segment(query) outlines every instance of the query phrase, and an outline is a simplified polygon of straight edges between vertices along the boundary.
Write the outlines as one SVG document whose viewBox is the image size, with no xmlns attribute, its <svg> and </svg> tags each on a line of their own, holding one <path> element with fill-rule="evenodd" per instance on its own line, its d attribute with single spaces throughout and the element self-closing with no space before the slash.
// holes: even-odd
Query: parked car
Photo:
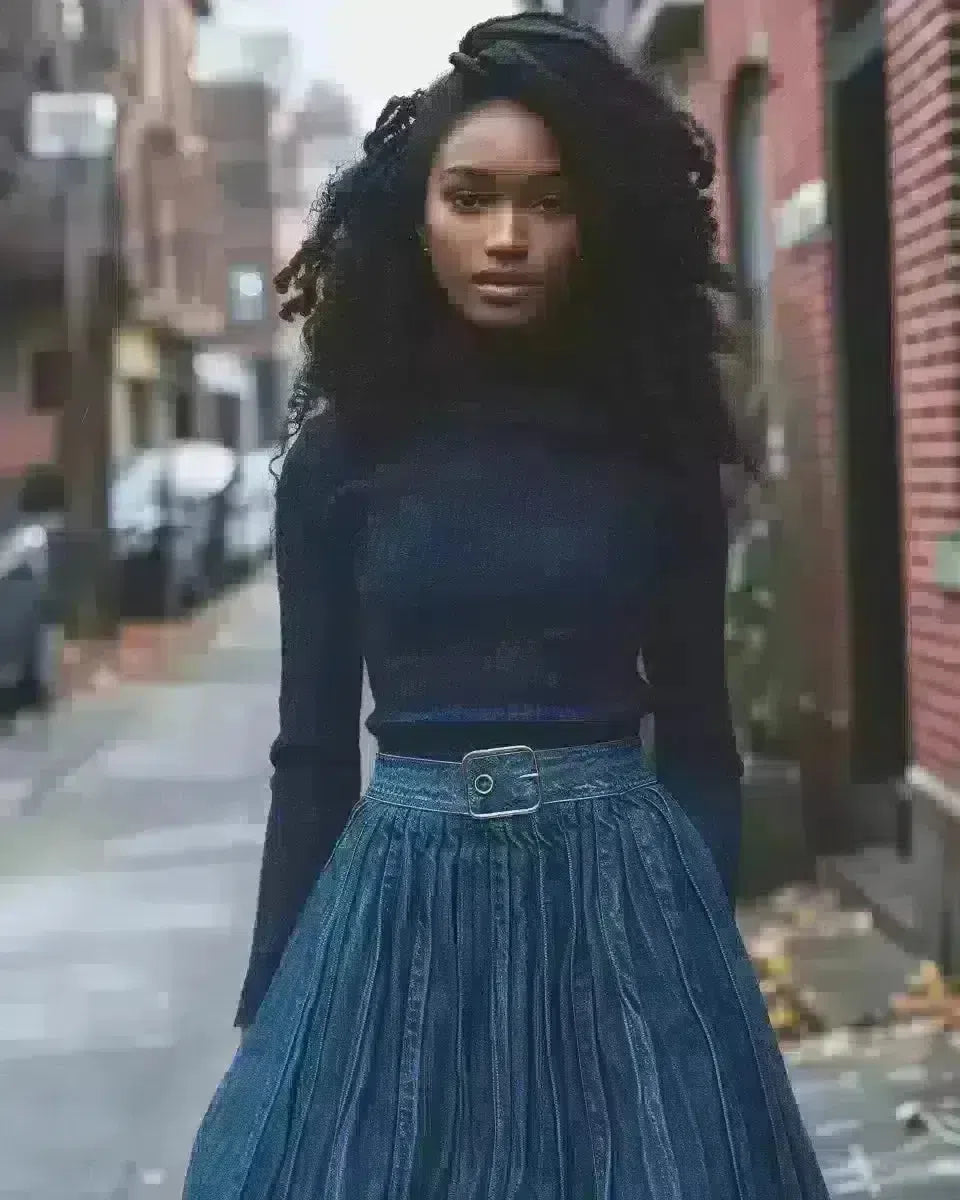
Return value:
<svg viewBox="0 0 960 1200">
<path fill-rule="evenodd" d="M 225 497 L 236 470 L 236 454 L 218 443 L 191 440 L 144 451 L 117 471 L 110 487 L 110 518 L 118 576 L 121 609 L 128 615 L 174 617 L 207 598 L 216 590 L 224 575 Z"/>
<path fill-rule="evenodd" d="M 11 507 L 0 518 L 0 696 L 5 707 L 48 707 L 56 698 L 62 651 L 62 636 L 53 589 L 49 529 L 47 523 Z"/>
<path fill-rule="evenodd" d="M 275 452 L 270 448 L 264 448 L 240 456 L 236 473 L 227 494 L 226 533 L 226 559 L 229 573 L 234 577 L 242 576 L 254 570 L 270 558 L 273 547 L 275 480 L 270 468 Z"/>
</svg>

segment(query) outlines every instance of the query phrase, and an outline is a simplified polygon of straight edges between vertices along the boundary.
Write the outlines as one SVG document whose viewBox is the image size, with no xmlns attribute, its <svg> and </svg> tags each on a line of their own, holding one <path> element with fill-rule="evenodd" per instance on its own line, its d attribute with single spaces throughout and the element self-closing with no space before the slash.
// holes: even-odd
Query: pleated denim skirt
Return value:
<svg viewBox="0 0 960 1200">
<path fill-rule="evenodd" d="M 310 896 L 253 1026 L 214 1096 L 195 1141 L 184 1200 L 827 1200 L 828 1193 L 798 1110 L 761 994 L 714 863 L 700 833 L 652 774 L 640 744 L 631 742 L 543 751 L 512 747 L 475 752 L 454 763 L 379 756 L 367 791 Z"/>
</svg>

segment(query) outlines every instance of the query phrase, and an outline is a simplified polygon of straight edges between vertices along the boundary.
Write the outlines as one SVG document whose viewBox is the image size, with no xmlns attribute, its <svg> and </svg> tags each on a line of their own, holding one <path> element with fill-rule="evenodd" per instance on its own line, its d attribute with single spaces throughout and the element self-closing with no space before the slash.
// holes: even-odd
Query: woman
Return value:
<svg viewBox="0 0 960 1200">
<path fill-rule="evenodd" d="M 449 74 L 424 93 L 390 102 L 359 161 L 328 187 L 312 235 L 279 280 L 287 315 L 306 316 L 307 363 L 292 405 L 294 439 L 279 477 L 276 541 L 283 637 L 280 725 L 253 951 L 237 1019 L 246 1034 L 198 1134 L 185 1193 L 187 1200 L 708 1200 L 826 1200 L 824 1187 L 733 918 L 741 776 L 725 691 L 723 629 L 726 536 L 718 463 L 736 447 L 713 369 L 711 154 L 701 131 L 617 60 L 599 36 L 562 17 L 530 14 L 488 22 L 466 35 Z M 371 783 L 359 804 L 358 714 L 365 658 L 377 707 L 367 724 L 380 743 Z M 637 735 L 647 714 L 655 719 L 655 775 Z"/>
</svg>

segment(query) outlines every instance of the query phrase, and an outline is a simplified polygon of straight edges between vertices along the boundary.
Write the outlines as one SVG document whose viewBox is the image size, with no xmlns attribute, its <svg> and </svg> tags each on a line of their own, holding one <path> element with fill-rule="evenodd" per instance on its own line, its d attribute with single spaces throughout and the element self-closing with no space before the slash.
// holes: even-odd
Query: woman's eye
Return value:
<svg viewBox="0 0 960 1200">
<path fill-rule="evenodd" d="M 461 190 L 450 194 L 450 202 L 455 211 L 463 213 L 477 213 L 485 211 L 494 206 L 502 199 L 495 194 Z M 525 201 L 524 205 L 529 211 L 540 212 L 546 215 L 564 215 L 570 210 L 564 196 L 560 194 L 551 194 L 532 200 Z"/>
<path fill-rule="evenodd" d="M 567 206 L 563 198 L 559 195 L 552 195 L 543 197 L 537 201 L 535 207 L 541 211 L 550 215 L 563 214 L 567 212 Z"/>
<path fill-rule="evenodd" d="M 452 203 L 455 209 L 462 212 L 475 212 L 481 210 L 491 202 L 491 197 L 480 193 L 460 191 L 453 194 Z"/>
</svg>

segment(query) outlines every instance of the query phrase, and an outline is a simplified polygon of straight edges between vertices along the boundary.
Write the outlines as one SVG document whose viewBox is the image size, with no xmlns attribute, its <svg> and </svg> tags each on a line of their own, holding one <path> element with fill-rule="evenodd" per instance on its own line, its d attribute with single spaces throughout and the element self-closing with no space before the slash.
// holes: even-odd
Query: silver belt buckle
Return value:
<svg viewBox="0 0 960 1200">
<path fill-rule="evenodd" d="M 530 815 L 538 811 L 542 803 L 541 779 L 534 750 L 527 746 L 508 746 L 472 751 L 465 755 L 461 761 L 470 816 L 478 820 L 488 820 Z M 488 771 L 476 770 L 476 763 L 493 757 L 520 753 L 529 755 L 533 769 L 517 778 L 536 780 L 536 794 L 534 803 L 523 807 L 489 811 L 481 806 L 484 797 L 491 795 L 496 786 L 496 780 Z"/>
</svg>

